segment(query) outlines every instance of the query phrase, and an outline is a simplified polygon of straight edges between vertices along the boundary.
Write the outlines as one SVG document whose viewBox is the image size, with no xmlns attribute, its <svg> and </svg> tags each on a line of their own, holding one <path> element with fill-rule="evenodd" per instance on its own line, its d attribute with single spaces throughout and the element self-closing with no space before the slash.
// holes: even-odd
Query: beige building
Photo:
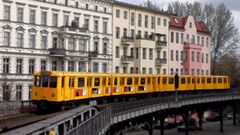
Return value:
<svg viewBox="0 0 240 135">
<path fill-rule="evenodd" d="M 169 19 L 167 13 L 161 12 L 156 11 L 138 6 L 126 3 L 120 2 L 114 2 L 113 7 L 113 40 L 113 64 L 112 71 L 116 73 L 147 73 L 154 74 L 158 73 L 164 74 L 168 74 L 168 60 L 167 62 L 168 51 L 167 47 L 168 41 Z"/>
</svg>

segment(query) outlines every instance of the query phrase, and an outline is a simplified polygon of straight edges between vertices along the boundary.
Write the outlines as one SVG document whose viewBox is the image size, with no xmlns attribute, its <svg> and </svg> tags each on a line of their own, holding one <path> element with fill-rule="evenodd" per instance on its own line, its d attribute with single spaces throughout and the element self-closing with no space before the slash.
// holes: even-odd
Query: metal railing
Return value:
<svg viewBox="0 0 240 135">
<path fill-rule="evenodd" d="M 5 101 L 7 102 L 3 101 L 1 102 L 0 103 L 0 116 L 4 116 L 17 114 L 22 113 L 32 112 L 36 110 L 36 107 L 30 102 L 32 101 Z"/>
<path fill-rule="evenodd" d="M 134 42 L 134 38 L 132 37 L 123 36 L 121 39 L 121 42 L 124 44 L 133 44 Z"/>
<path fill-rule="evenodd" d="M 159 49 L 160 49 L 167 46 L 167 41 L 163 41 L 157 40 L 156 43 L 156 48 Z"/>
<path fill-rule="evenodd" d="M 167 64 L 167 59 L 156 58 L 155 61 L 156 66 L 160 66 L 164 64 Z"/>
</svg>

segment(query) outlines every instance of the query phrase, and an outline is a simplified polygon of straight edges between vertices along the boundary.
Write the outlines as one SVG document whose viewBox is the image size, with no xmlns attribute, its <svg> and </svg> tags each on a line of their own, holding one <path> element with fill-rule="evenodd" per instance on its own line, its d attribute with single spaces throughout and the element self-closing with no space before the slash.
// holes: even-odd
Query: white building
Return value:
<svg viewBox="0 0 240 135">
<path fill-rule="evenodd" d="M 41 70 L 52 70 L 75 71 L 107 72 L 111 72 L 112 62 L 112 6 L 111 0 L 28 0 L 0 0 L 0 79 L 1 83 L 0 90 L 0 100 L 8 100 L 8 96 L 11 95 L 11 100 L 28 100 L 31 95 L 31 82 L 33 72 Z"/>
</svg>

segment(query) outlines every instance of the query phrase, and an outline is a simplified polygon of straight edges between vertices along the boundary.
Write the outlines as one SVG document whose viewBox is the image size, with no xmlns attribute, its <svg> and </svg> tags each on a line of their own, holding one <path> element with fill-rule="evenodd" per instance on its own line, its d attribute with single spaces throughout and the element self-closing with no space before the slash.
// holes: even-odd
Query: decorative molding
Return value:
<svg viewBox="0 0 240 135">
<path fill-rule="evenodd" d="M 109 20 L 109 18 L 103 17 L 101 18 L 104 20 Z"/>
<path fill-rule="evenodd" d="M 60 12 L 60 9 L 51 8 L 52 11 Z"/>
<path fill-rule="evenodd" d="M 95 40 L 99 40 L 100 38 L 96 35 L 92 38 Z"/>
<path fill-rule="evenodd" d="M 7 24 L 8 25 L 5 25 L 1 28 L 11 30 L 13 28 L 11 26 Z"/>
<path fill-rule="evenodd" d="M 39 7 L 36 5 L 28 4 L 29 7 L 35 8 Z"/>
<path fill-rule="evenodd" d="M 48 34 L 49 32 L 45 29 L 44 29 L 39 32 L 42 34 Z"/>
<path fill-rule="evenodd" d="M 16 2 L 16 6 L 17 5 L 25 6 L 26 4 L 27 3 Z"/>
<path fill-rule="evenodd" d="M 93 16 L 94 18 L 98 18 L 99 20 L 100 16 Z"/>
<path fill-rule="evenodd" d="M 72 13 L 75 15 L 81 15 L 81 13 L 75 12 Z"/>
<path fill-rule="evenodd" d="M 63 13 L 70 14 L 72 12 L 70 11 L 63 10 Z"/>
<path fill-rule="evenodd" d="M 1 0 L 5 3 L 9 3 L 10 4 L 14 2 L 11 0 Z"/>
<path fill-rule="evenodd" d="M 89 17 L 92 15 L 86 14 L 84 14 L 84 16 Z"/>
<path fill-rule="evenodd" d="M 38 31 L 34 28 L 30 28 L 28 31 L 31 33 L 36 33 Z"/>
<path fill-rule="evenodd" d="M 15 29 L 18 31 L 24 31 L 25 29 L 21 26 L 19 26 Z"/>
<path fill-rule="evenodd" d="M 56 31 L 54 31 L 50 33 L 52 33 L 52 35 L 56 35 L 60 34 Z"/>
<path fill-rule="evenodd" d="M 48 10 L 50 8 L 41 6 L 39 7 L 44 10 Z"/>
<path fill-rule="evenodd" d="M 107 41 L 109 41 L 109 38 L 105 37 L 103 38 L 102 39 L 102 40 Z"/>
</svg>

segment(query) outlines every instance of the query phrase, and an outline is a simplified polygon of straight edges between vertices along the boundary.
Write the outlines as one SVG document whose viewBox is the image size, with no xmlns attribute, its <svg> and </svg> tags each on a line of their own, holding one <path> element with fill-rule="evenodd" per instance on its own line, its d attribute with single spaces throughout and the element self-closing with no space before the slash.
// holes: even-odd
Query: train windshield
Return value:
<svg viewBox="0 0 240 135">
<path fill-rule="evenodd" d="M 36 87 L 40 87 L 41 85 L 41 77 L 39 76 L 35 76 L 34 81 L 34 86 Z"/>
</svg>

